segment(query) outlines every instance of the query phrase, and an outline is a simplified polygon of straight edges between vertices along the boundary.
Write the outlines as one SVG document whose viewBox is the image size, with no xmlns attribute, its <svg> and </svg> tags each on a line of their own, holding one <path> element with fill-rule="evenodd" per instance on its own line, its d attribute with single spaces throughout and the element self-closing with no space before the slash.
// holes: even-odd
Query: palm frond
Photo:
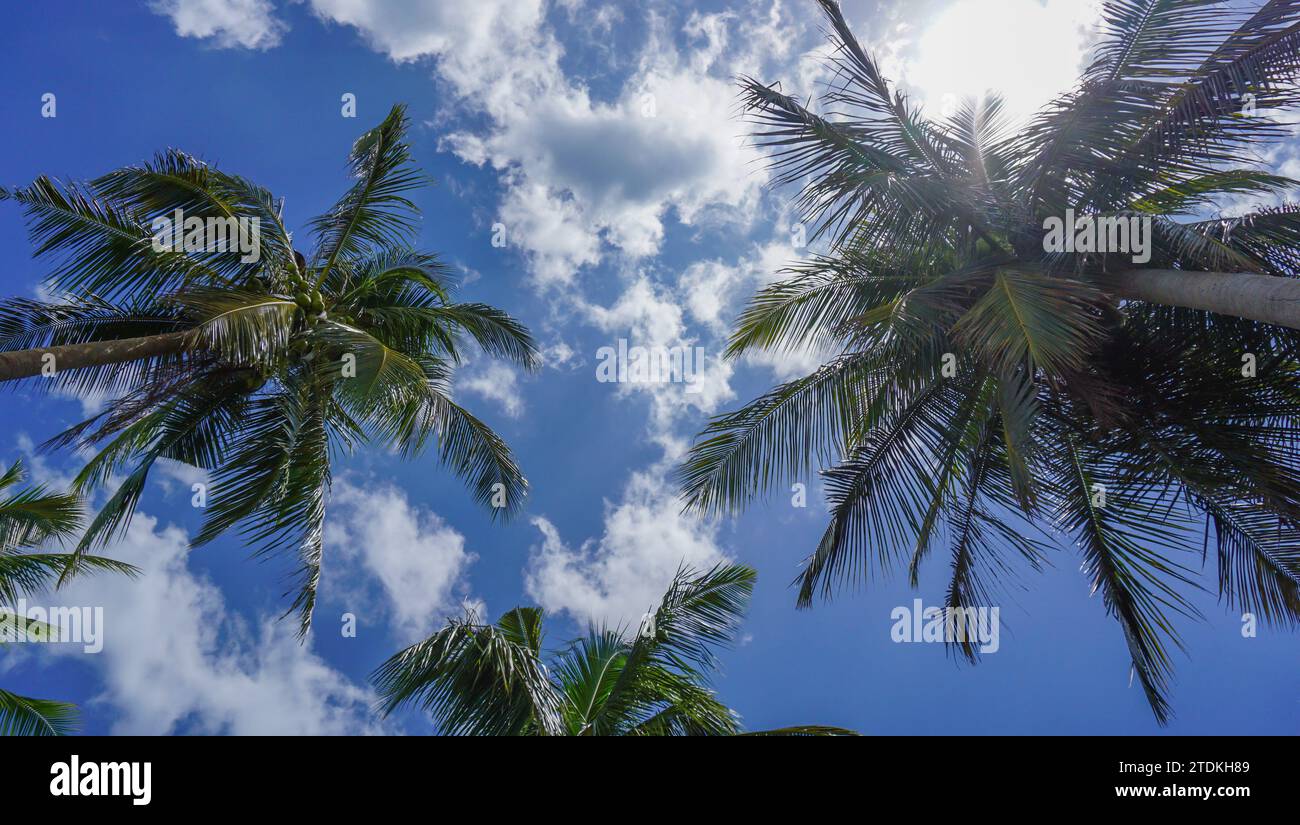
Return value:
<svg viewBox="0 0 1300 825">
<path fill-rule="evenodd" d="M 410 123 L 403 105 L 394 106 L 384 121 L 357 140 L 349 156 L 349 171 L 357 181 L 328 212 L 310 222 L 318 242 L 315 268 L 319 269 L 318 283 L 323 283 L 339 260 L 360 258 L 368 247 L 403 245 L 413 236 L 415 207 L 406 195 L 428 181 L 412 165 L 409 145 L 403 140 Z"/>
<path fill-rule="evenodd" d="M 859 398 L 875 396 L 882 382 L 880 357 L 873 353 L 845 356 L 819 369 L 816 373 L 781 386 L 734 413 L 715 417 L 698 439 L 678 474 L 687 506 L 705 514 L 737 511 L 750 496 L 764 493 L 811 470 L 815 461 L 828 460 L 858 426 Z"/>
<path fill-rule="evenodd" d="M 219 285 L 229 283 L 229 278 L 203 261 L 173 249 L 155 249 L 154 238 L 143 214 L 130 211 L 126 206 L 100 197 L 75 183 L 62 184 L 43 176 L 27 188 L 0 191 L 0 200 L 11 199 L 21 204 L 27 216 L 30 236 L 36 247 L 35 256 L 53 256 L 57 262 L 46 283 L 55 294 L 70 293 L 80 296 L 98 296 L 109 301 L 164 294 L 180 286 L 194 284 Z"/>
<path fill-rule="evenodd" d="M 1166 724 L 1172 715 L 1166 696 L 1172 669 L 1169 647 L 1182 645 L 1167 613 L 1171 611 L 1194 616 L 1194 609 L 1173 584 L 1191 585 L 1187 568 L 1167 558 L 1154 548 L 1175 552 L 1188 550 L 1185 543 L 1186 528 L 1168 524 L 1155 503 L 1135 489 L 1118 486 L 1084 457 L 1075 445 L 1064 445 L 1066 467 L 1060 480 L 1061 529 L 1076 538 L 1084 557 L 1083 570 L 1094 592 L 1101 591 L 1107 611 L 1121 623 L 1136 675 L 1159 723 Z M 1099 495 L 1105 495 L 1105 506 L 1101 505 Z"/>
<path fill-rule="evenodd" d="M 978 353 L 991 369 L 1004 376 L 1014 375 L 1026 363 L 1046 371 L 1049 376 L 1081 368 L 1092 344 L 1099 336 L 1101 328 L 1094 308 L 1099 299 L 1099 293 L 1086 284 L 1053 277 L 1029 270 L 1002 269 L 995 275 L 993 285 L 954 326 L 955 339 Z"/>
<path fill-rule="evenodd" d="M 78 726 L 79 716 L 76 706 L 68 703 L 22 696 L 0 689 L 0 736 L 60 736 L 74 734 Z"/>
<path fill-rule="evenodd" d="M 469 619 L 451 621 L 446 628 L 389 658 L 371 677 L 381 698 L 380 712 L 386 715 L 410 703 L 432 714 L 440 730 L 447 734 L 484 735 L 559 734 L 562 699 L 532 643 L 533 636 L 520 638 L 521 616 L 529 627 L 540 622 L 540 613 L 517 608 L 504 626 L 482 626 Z"/>
<path fill-rule="evenodd" d="M 294 301 L 277 296 L 232 289 L 190 289 L 171 295 L 169 301 L 183 308 L 194 324 L 192 337 L 229 365 L 272 365 L 286 354 L 300 308 Z"/>
</svg>

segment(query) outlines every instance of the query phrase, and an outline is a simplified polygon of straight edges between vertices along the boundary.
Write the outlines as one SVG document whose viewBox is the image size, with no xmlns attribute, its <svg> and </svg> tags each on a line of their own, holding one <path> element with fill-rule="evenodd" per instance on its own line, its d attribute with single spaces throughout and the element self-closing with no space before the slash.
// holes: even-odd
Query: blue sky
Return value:
<svg viewBox="0 0 1300 825">
<path fill-rule="evenodd" d="M 804 509 L 779 494 L 737 519 L 708 524 L 680 517 L 669 475 L 704 420 L 816 365 L 815 355 L 728 364 L 717 360 L 728 324 L 749 295 L 795 257 L 787 192 L 769 189 L 760 155 L 743 141 L 731 77 L 749 73 L 804 95 L 816 89 L 821 26 L 812 0 L 602 3 L 591 0 L 298 0 L 173 0 L 12 4 L 0 37 L 5 94 L 0 95 L 0 182 L 14 186 L 42 174 L 83 179 L 175 146 L 253 179 L 285 198 L 290 227 L 300 232 L 348 186 L 342 161 L 352 140 L 400 101 L 410 105 L 416 158 L 438 184 L 417 197 L 425 218 L 419 241 L 462 273 L 461 296 L 502 306 L 530 325 L 545 348 L 546 367 L 526 376 L 475 357 L 458 378 L 457 395 L 509 439 L 533 485 L 525 515 L 495 526 L 432 458 L 409 462 L 365 450 L 338 465 L 321 602 L 309 644 L 299 645 L 282 622 L 285 564 L 253 561 L 233 537 L 189 554 L 184 543 L 201 519 L 189 502 L 195 471 L 172 466 L 157 474 L 129 536 L 108 554 L 137 563 L 147 575 L 135 582 L 98 578 L 77 582 L 48 601 L 105 606 L 104 652 L 9 646 L 0 657 L 0 683 L 12 691 L 81 703 L 88 733 L 277 733 L 428 732 L 417 713 L 377 722 L 364 676 L 383 659 L 470 605 L 494 616 L 516 604 L 543 604 L 552 614 L 549 642 L 559 645 L 588 621 L 633 622 L 651 605 L 679 563 L 748 562 L 760 577 L 741 645 L 725 654 L 717 690 L 751 728 L 818 722 L 878 733 L 1158 733 L 1139 688 L 1130 686 L 1124 639 L 1064 548 L 1044 574 L 1024 571 L 1002 601 L 1001 648 L 976 667 L 955 664 L 941 645 L 892 643 L 890 611 L 917 598 L 938 604 L 946 581 L 938 559 L 915 592 L 898 579 L 798 612 L 789 583 L 820 534 L 824 517 L 814 479 Z M 1070 0 L 846 2 L 848 20 L 915 97 L 933 107 L 990 84 L 1008 91 L 1015 111 L 1029 111 L 1072 78 L 1088 41 L 1089 4 Z M 1172 733 L 1300 733 L 1300 677 L 1295 636 L 1263 627 L 1250 639 L 1209 591 L 1193 597 L 1206 619 L 1181 623 L 1187 655 L 1178 655 Z M 95 399 L 51 398 L 23 389 L 0 401 L 0 462 L 25 457 L 41 480 L 58 485 L 77 469 L 70 454 L 35 455 L 32 447 L 74 422 Z M 597 351 L 624 338 L 633 344 L 702 346 L 709 357 L 696 394 L 679 384 L 625 385 L 596 382 Z M 5 295 L 34 295 L 41 277 L 17 209 L 0 208 L 0 277 Z M 358 616 L 358 637 L 342 637 L 340 615 Z M 56 94 L 57 117 L 40 117 L 44 93 Z M 991 57 L 971 62 L 969 49 L 992 40 Z M 356 95 L 356 119 L 341 116 L 343 94 Z M 504 229 L 507 246 L 492 246 L 494 224 Z"/>
</svg>

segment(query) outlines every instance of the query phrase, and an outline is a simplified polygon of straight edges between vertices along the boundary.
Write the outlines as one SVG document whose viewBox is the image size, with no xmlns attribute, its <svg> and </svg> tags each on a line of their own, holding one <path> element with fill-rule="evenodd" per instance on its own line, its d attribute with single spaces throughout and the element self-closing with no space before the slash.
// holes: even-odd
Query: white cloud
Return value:
<svg viewBox="0 0 1300 825">
<path fill-rule="evenodd" d="M 209 473 L 204 469 L 166 458 L 161 458 L 154 464 L 157 471 L 156 479 L 166 494 L 170 496 L 179 486 L 186 496 L 190 497 L 194 484 L 208 485 L 210 482 Z"/>
<path fill-rule="evenodd" d="M 53 604 L 103 606 L 106 625 L 104 651 L 84 658 L 101 671 L 104 688 L 94 701 L 110 704 L 116 711 L 113 733 L 158 735 L 175 732 L 179 726 L 205 733 L 256 734 L 348 734 L 377 732 L 372 693 L 335 670 L 293 636 L 294 624 L 271 615 L 259 617 L 254 627 L 228 608 L 218 587 L 188 569 L 188 536 L 177 526 L 162 527 L 155 517 L 139 512 L 122 540 L 104 551 L 104 555 L 137 565 L 143 574 L 136 579 L 101 574 L 78 579 L 45 600 Z M 486 609 L 482 602 L 469 597 L 465 575 L 477 557 L 466 549 L 464 537 L 432 512 L 412 506 L 403 492 L 391 485 L 359 487 L 345 478 L 335 481 L 327 525 L 329 556 L 321 604 L 340 602 L 363 621 L 380 615 L 406 642 L 425 636 L 451 615 Z M 65 487 L 68 481 L 39 457 L 30 457 L 31 440 L 20 436 L 18 448 L 27 454 L 34 481 Z M 370 613 L 370 584 L 377 584 L 380 606 Z M 186 482 L 193 474 L 175 464 L 173 478 Z M 318 609 L 318 626 L 338 627 Z M 80 657 L 80 647 L 49 649 Z"/>
<path fill-rule="evenodd" d="M 707 35 L 697 52 L 680 54 L 664 21 L 651 11 L 651 34 L 632 73 L 611 100 L 594 100 L 587 87 L 568 78 L 559 63 L 564 50 L 547 23 L 541 0 L 486 0 L 472 4 L 416 2 L 412 0 L 310 0 L 321 18 L 356 27 L 374 48 L 399 61 L 433 57 L 439 74 L 462 104 L 488 117 L 486 128 L 451 133 L 442 144 L 467 162 L 499 169 L 506 190 L 499 211 L 511 243 L 525 251 L 539 285 L 568 285 L 580 268 L 601 262 L 606 246 L 633 260 L 655 254 L 664 239 L 664 222 L 670 214 L 685 224 L 745 219 L 752 214 L 764 176 L 753 148 L 746 146 L 732 117 L 735 90 L 729 75 L 701 73 L 714 64 L 719 48 Z M 717 32 L 726 20 L 703 22 L 692 17 L 691 33 Z"/>
<path fill-rule="evenodd" d="M 481 369 L 471 367 L 468 372 L 457 373 L 456 386 L 464 391 L 498 403 L 505 414 L 512 418 L 519 418 L 524 411 L 525 406 L 520 390 L 515 370 L 501 363 L 489 363 Z"/>
<path fill-rule="evenodd" d="M 613 304 L 607 307 L 593 304 L 583 304 L 582 309 L 587 320 L 609 336 L 605 345 L 617 349 L 617 339 L 626 339 L 628 348 L 641 347 L 671 351 L 675 348 L 683 348 L 693 360 L 702 342 L 688 333 L 680 302 L 669 288 L 654 283 L 646 275 L 638 275 L 624 290 Z M 703 346 L 704 363 L 696 364 L 692 381 L 657 381 L 625 382 L 617 385 L 620 396 L 642 391 L 652 398 L 651 433 L 661 441 L 668 438 L 678 417 L 692 410 L 710 414 L 735 397 L 729 381 L 733 371 L 731 363 L 723 360 L 717 346 Z"/>
<path fill-rule="evenodd" d="M 750 0 L 744 8 L 706 14 L 693 10 L 683 27 L 684 33 L 701 45 L 689 56 L 692 67 L 700 73 L 711 72 L 723 77 L 735 77 L 746 75 L 766 78 L 769 72 L 783 71 L 795 50 L 795 46 L 816 29 L 820 21 L 819 12 L 799 0 L 795 0 L 792 10 L 783 0 Z"/>
<path fill-rule="evenodd" d="M 796 349 L 792 350 L 757 350 L 747 353 L 744 357 L 745 363 L 754 366 L 768 368 L 774 381 L 784 383 L 810 374 L 828 361 L 832 354 L 816 352 L 808 349 Z"/>
<path fill-rule="evenodd" d="M 1300 146 L 1293 140 L 1300 132 L 1300 125 L 1287 122 L 1284 110 L 1265 110 L 1256 112 L 1255 117 L 1269 118 L 1280 126 L 1291 126 L 1292 140 L 1251 150 L 1250 160 L 1264 165 L 1275 174 L 1292 179 L 1300 178 Z M 1284 190 L 1280 192 L 1218 195 L 1213 201 L 1212 206 L 1202 209 L 1203 217 L 1237 217 L 1268 208 L 1274 208 L 1289 202 L 1288 191 Z"/>
<path fill-rule="evenodd" d="M 679 280 L 678 289 L 691 316 L 721 340 L 725 340 L 745 302 L 760 289 L 789 275 L 781 271 L 805 255 L 806 250 L 793 248 L 788 241 L 775 240 L 763 245 L 754 247 L 750 254 L 742 256 L 733 264 L 717 259 L 697 261 L 685 270 Z M 744 363 L 769 369 L 774 379 L 782 382 L 811 373 L 828 359 L 832 353 L 798 349 L 794 350 L 752 350 L 744 356 Z"/>
<path fill-rule="evenodd" d="M 200 733 L 257 734 L 351 734 L 371 732 L 376 728 L 370 709 L 374 696 L 333 669 L 293 637 L 293 624 L 264 616 L 253 629 L 229 611 L 217 586 L 187 569 L 188 539 L 184 531 L 174 526 L 160 527 L 156 517 L 137 513 L 124 538 L 104 554 L 137 565 L 144 573 L 137 579 L 102 574 L 76 579 L 58 593 L 56 604 L 104 607 L 104 648 L 99 654 L 74 653 L 100 669 L 105 689 L 94 701 L 108 703 L 118 712 L 112 729 L 115 734 L 161 735 L 175 732 L 181 724 Z"/>
<path fill-rule="evenodd" d="M 22 460 L 30 482 L 58 491 L 71 489 L 75 474 L 62 471 L 53 467 L 33 439 L 25 433 L 19 433 L 16 438 L 17 447 L 22 455 Z"/>
<path fill-rule="evenodd" d="M 386 608 L 400 636 L 409 641 L 424 637 L 442 625 L 448 616 L 462 614 L 466 607 L 481 609 L 481 603 L 470 600 L 465 576 L 477 557 L 466 549 L 464 536 L 431 511 L 413 506 L 403 491 L 392 485 L 357 484 L 345 477 L 334 482 L 327 526 L 327 547 L 346 565 L 358 564 L 380 585 Z M 348 586 L 351 580 L 333 576 L 326 579 L 330 603 L 340 601 L 364 623 L 372 612 L 365 609 L 370 600 L 364 587 Z"/>
<path fill-rule="evenodd" d="M 501 213 L 508 229 L 519 223 L 525 248 L 534 256 L 535 273 L 542 284 L 569 283 L 580 266 L 597 263 L 606 245 L 630 261 L 648 257 L 660 251 L 669 215 L 686 225 L 751 220 L 765 178 L 755 149 L 745 143 L 732 116 L 735 91 L 730 80 L 697 74 L 664 40 L 653 40 L 639 66 L 613 102 L 594 102 L 585 90 L 556 79 L 559 87 L 498 119 L 497 128 L 480 143 L 484 157 L 516 182 Z M 534 227 L 550 219 L 555 201 L 565 204 L 562 216 L 573 234 L 566 238 L 548 232 L 540 244 Z"/>
<path fill-rule="evenodd" d="M 693 262 L 682 274 L 679 284 L 685 298 L 687 308 L 693 318 L 716 334 L 725 334 L 732 313 L 736 292 L 753 285 L 748 272 L 742 267 L 729 265 L 720 260 L 712 259 Z"/>
<path fill-rule="evenodd" d="M 631 260 L 653 255 L 660 249 L 669 212 L 686 225 L 712 217 L 710 210 L 728 207 L 743 216 L 755 204 L 763 176 L 754 163 L 758 155 L 737 136 L 736 122 L 730 117 L 735 90 L 727 80 L 696 75 L 670 52 L 649 57 L 613 103 L 593 102 L 585 90 L 566 86 L 510 111 L 491 135 L 474 144 L 454 135 L 449 146 L 474 146 L 475 151 L 460 153 L 467 161 L 485 159 L 518 181 L 502 211 L 503 221 L 538 259 L 538 278 L 545 283 L 570 281 L 576 267 L 597 262 L 601 240 Z M 577 233 L 565 238 L 543 229 L 559 216 Z"/>
<path fill-rule="evenodd" d="M 520 50 L 531 42 L 544 19 L 545 0 L 476 0 L 472 2 L 429 2 L 425 0 L 309 0 L 313 10 L 322 19 L 356 28 L 373 48 L 399 62 L 434 56 L 444 62 L 440 68 L 458 88 L 475 87 L 492 79 L 473 76 L 476 70 L 502 52 Z"/>
<path fill-rule="evenodd" d="M 522 249 L 529 257 L 532 272 L 539 284 L 548 285 L 566 284 L 572 281 L 577 270 L 583 266 L 597 264 L 601 259 L 599 238 L 586 226 L 582 210 L 571 195 L 557 192 L 542 184 L 523 181 L 508 187 L 500 208 L 500 221 L 506 228 L 508 245 Z"/>
<path fill-rule="evenodd" d="M 273 7 L 269 0 L 152 0 L 150 7 L 154 12 L 170 17 L 179 36 L 209 39 L 220 48 L 235 48 L 266 49 L 278 45 L 286 27 L 284 23 L 273 16 Z"/>
<path fill-rule="evenodd" d="M 752 249 L 749 254 L 740 256 L 736 263 L 730 264 L 720 259 L 697 260 L 685 269 L 679 279 L 678 288 L 692 317 L 719 337 L 727 335 L 736 316 L 745 302 L 760 288 L 780 279 L 782 270 L 805 256 L 807 250 L 794 247 L 790 241 L 778 239 Z"/>
<path fill-rule="evenodd" d="M 554 343 L 542 347 L 541 361 L 544 366 L 558 370 L 567 369 L 573 369 L 581 365 L 575 350 L 566 341 L 557 339 Z"/>
<path fill-rule="evenodd" d="M 553 524 L 542 516 L 532 519 L 542 536 L 542 543 L 533 549 L 525 580 L 526 592 L 548 611 L 565 611 L 577 619 L 615 626 L 635 623 L 645 612 L 657 604 L 681 564 L 704 569 L 728 559 L 716 541 L 716 526 L 682 514 L 672 484 L 665 476 L 665 465 L 632 476 L 620 504 L 605 503 L 604 535 L 598 540 L 589 540 L 576 549 L 566 544 Z"/>
</svg>

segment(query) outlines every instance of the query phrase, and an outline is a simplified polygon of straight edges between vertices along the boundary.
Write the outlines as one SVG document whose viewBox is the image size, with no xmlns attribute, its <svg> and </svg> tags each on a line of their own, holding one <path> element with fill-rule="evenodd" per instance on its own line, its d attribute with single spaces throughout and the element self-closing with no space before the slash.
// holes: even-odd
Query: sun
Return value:
<svg viewBox="0 0 1300 825">
<path fill-rule="evenodd" d="M 905 79 L 933 118 L 948 110 L 964 97 L 979 96 L 990 89 L 1000 92 L 1007 98 L 1007 112 L 1023 118 L 1073 85 L 1082 70 L 1092 29 L 1098 17 L 1098 5 L 1090 0 L 956 0 L 924 28 L 916 41 L 913 58 L 904 62 Z"/>
</svg>

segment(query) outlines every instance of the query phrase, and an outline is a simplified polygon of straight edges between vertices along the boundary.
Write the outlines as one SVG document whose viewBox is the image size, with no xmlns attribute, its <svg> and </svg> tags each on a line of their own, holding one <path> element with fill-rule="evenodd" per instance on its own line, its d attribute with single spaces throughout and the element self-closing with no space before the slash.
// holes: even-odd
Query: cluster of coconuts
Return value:
<svg viewBox="0 0 1300 825">
<path fill-rule="evenodd" d="M 305 262 L 301 260 L 299 253 L 294 253 L 297 258 L 296 266 L 288 270 L 288 276 L 290 285 L 293 290 L 293 298 L 298 307 L 302 309 L 308 319 L 323 319 L 325 315 L 325 306 L 321 292 L 306 280 L 303 273 Z M 266 281 L 260 277 L 254 275 L 249 281 L 249 287 L 258 292 L 268 292 L 270 288 Z"/>
<path fill-rule="evenodd" d="M 290 276 L 291 285 L 294 290 L 294 301 L 309 318 L 322 318 L 325 314 L 325 307 L 321 292 L 308 283 L 301 275 L 294 271 Z"/>
<path fill-rule="evenodd" d="M 309 326 L 327 318 L 323 297 L 320 291 L 308 282 L 304 274 L 306 268 L 305 259 L 295 251 L 295 266 L 289 270 L 289 279 L 295 304 L 302 310 Z M 310 342 L 304 337 L 298 337 L 290 346 L 292 352 L 309 358 Z"/>
<path fill-rule="evenodd" d="M 295 266 L 288 270 L 288 278 L 295 304 L 303 311 L 307 324 L 312 326 L 328 317 L 321 292 L 305 278 L 306 263 L 301 254 L 295 251 Z M 255 392 L 271 377 L 265 369 L 251 371 L 238 379 L 239 388 L 247 393 Z M 294 336 L 289 346 L 291 352 L 305 361 L 311 361 L 315 355 L 307 335 L 299 334 Z M 271 292 L 271 287 L 265 279 L 255 275 L 248 279 L 248 288 L 256 292 L 265 294 Z"/>
</svg>

